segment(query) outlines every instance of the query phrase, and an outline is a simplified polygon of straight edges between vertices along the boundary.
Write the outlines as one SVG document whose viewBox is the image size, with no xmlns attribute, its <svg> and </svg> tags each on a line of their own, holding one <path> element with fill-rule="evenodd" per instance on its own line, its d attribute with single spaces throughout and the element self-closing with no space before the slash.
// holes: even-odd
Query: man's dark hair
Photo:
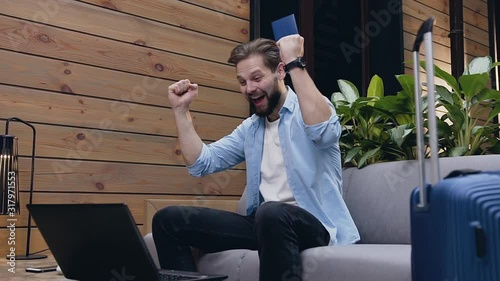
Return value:
<svg viewBox="0 0 500 281">
<path fill-rule="evenodd" d="M 278 48 L 275 41 L 268 39 L 260 38 L 243 44 L 239 45 L 233 49 L 229 58 L 228 61 L 230 63 L 236 64 L 243 60 L 248 58 L 253 55 L 261 55 L 263 59 L 264 65 L 273 71 L 273 72 L 277 69 L 278 65 L 281 61 Z"/>
</svg>

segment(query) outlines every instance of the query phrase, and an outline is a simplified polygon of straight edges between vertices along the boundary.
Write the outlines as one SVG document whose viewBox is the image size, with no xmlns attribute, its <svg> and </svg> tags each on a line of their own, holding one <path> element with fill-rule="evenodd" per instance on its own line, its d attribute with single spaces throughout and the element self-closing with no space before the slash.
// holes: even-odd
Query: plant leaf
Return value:
<svg viewBox="0 0 500 281">
<path fill-rule="evenodd" d="M 437 125 L 439 134 L 447 137 L 451 137 L 453 133 L 453 131 L 451 127 L 448 123 L 445 122 L 440 119 L 437 120 Z"/>
<path fill-rule="evenodd" d="M 472 135 L 476 135 L 479 131 L 484 129 L 486 127 L 482 126 L 474 126 L 471 131 Z"/>
<path fill-rule="evenodd" d="M 449 150 L 449 157 L 463 156 L 467 153 L 468 149 L 467 146 L 456 146 L 458 147 L 454 147 Z"/>
<path fill-rule="evenodd" d="M 408 75 L 396 75 L 396 78 L 402 87 L 403 91 L 404 92 L 406 96 L 413 97 L 414 95 L 414 79 L 412 76 Z"/>
<path fill-rule="evenodd" d="M 492 67 L 492 61 L 491 57 L 487 56 L 483 56 L 485 57 L 477 57 L 472 60 L 467 67 L 464 72 L 464 75 L 471 75 L 476 74 L 489 73 Z"/>
<path fill-rule="evenodd" d="M 412 115 L 408 114 L 398 114 L 394 116 L 396 117 L 397 123 L 401 125 L 410 124 L 413 122 L 413 118 Z"/>
<path fill-rule="evenodd" d="M 485 88 L 481 90 L 481 91 L 477 96 L 478 102 L 481 102 L 491 100 L 496 100 L 500 101 L 500 91 L 495 90 L 490 88 Z"/>
<path fill-rule="evenodd" d="M 488 150 L 493 153 L 498 154 L 500 154 L 500 141 L 496 140 L 493 141 L 494 145 L 491 146 Z"/>
<path fill-rule="evenodd" d="M 354 147 L 348 151 L 344 161 L 344 163 L 348 163 L 351 162 L 354 157 L 358 154 L 361 149 L 361 147 Z"/>
<path fill-rule="evenodd" d="M 463 75 L 459 79 L 460 84 L 462 87 L 464 95 L 470 99 L 471 99 L 476 95 L 484 88 L 485 88 L 487 84 L 489 79 L 489 75 L 487 73 L 484 73 L 480 74 Z"/>
<path fill-rule="evenodd" d="M 448 112 L 448 114 L 447 114 L 449 118 L 453 123 L 453 127 L 457 129 L 458 130 L 462 130 L 463 128 L 466 117 L 464 116 L 465 112 L 456 107 L 449 105 L 444 105 Z"/>
<path fill-rule="evenodd" d="M 492 119 L 500 114 L 500 103 L 498 103 L 492 110 L 488 116 L 487 122 L 488 120 L 488 122 L 492 120 Z"/>
<path fill-rule="evenodd" d="M 343 104 L 343 103 L 347 103 L 347 101 L 345 95 L 341 92 L 334 92 L 331 97 L 331 102 L 337 107 Z"/>
<path fill-rule="evenodd" d="M 343 79 L 339 79 L 338 81 L 338 85 L 340 89 L 340 90 L 349 104 L 351 104 L 355 102 L 359 97 L 359 92 L 355 85 L 351 82 Z"/>
<path fill-rule="evenodd" d="M 358 129 L 361 130 L 362 137 L 366 137 L 365 132 L 367 132 L 368 128 L 368 123 L 364 117 L 360 114 L 358 116 L 359 121 L 358 125 Z"/>
<path fill-rule="evenodd" d="M 371 126 L 371 132 L 374 137 L 378 139 L 378 137 L 379 139 L 382 133 L 382 129 L 381 129 L 378 127 L 373 126 L 372 128 Z"/>
<path fill-rule="evenodd" d="M 360 168 L 364 166 L 366 162 L 369 158 L 374 156 L 375 154 L 379 152 L 381 147 L 377 147 L 377 148 L 372 149 L 368 151 L 363 155 L 359 161 L 358 166 L 358 168 Z"/>
<path fill-rule="evenodd" d="M 458 83 L 455 77 L 435 65 L 434 67 L 435 73 L 436 76 L 444 80 L 450 86 L 451 86 L 456 93 L 460 93 L 460 89 L 459 88 Z M 422 63 L 421 61 L 421 66 L 425 69 L 426 69 L 425 62 L 424 60 Z"/>
<path fill-rule="evenodd" d="M 452 93 L 445 87 L 440 85 L 436 85 L 436 91 L 439 97 L 446 102 L 452 105 L 454 104 L 454 99 L 453 101 Z"/>
<path fill-rule="evenodd" d="M 389 134 L 391 138 L 398 146 L 399 147 L 401 147 L 406 138 L 412 131 L 412 129 L 408 129 L 408 124 L 404 124 L 406 125 L 401 125 L 396 127 L 389 130 L 388 131 Z"/>
<path fill-rule="evenodd" d="M 374 75 L 371 80 L 367 91 L 367 97 L 373 97 L 382 98 L 384 95 L 384 86 L 382 78 L 381 79 L 378 75 Z"/>
</svg>

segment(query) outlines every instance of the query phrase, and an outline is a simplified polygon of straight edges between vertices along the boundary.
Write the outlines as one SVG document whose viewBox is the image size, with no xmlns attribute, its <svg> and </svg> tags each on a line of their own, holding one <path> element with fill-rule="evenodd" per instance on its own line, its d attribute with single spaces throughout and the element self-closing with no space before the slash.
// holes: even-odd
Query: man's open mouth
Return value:
<svg viewBox="0 0 500 281">
<path fill-rule="evenodd" d="M 255 97 L 251 97 L 251 98 L 254 103 L 254 104 L 258 104 L 262 102 L 264 100 L 265 96 L 266 95 L 262 95 L 262 96 Z"/>
</svg>

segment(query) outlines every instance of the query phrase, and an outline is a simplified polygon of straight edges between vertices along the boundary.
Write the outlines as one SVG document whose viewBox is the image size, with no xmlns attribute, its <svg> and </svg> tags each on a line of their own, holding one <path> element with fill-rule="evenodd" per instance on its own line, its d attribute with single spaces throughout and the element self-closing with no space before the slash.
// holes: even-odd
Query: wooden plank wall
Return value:
<svg viewBox="0 0 500 281">
<path fill-rule="evenodd" d="M 434 27 L 434 43 L 433 47 L 435 59 L 435 64 L 447 72 L 451 73 L 451 62 L 450 39 L 448 35 L 450 31 L 449 10 L 449 1 L 441 0 L 403 0 L 403 22 L 405 49 L 405 61 L 410 62 L 405 67 L 407 74 L 412 74 L 412 68 L 411 61 L 413 60 L 411 51 L 417 31 L 423 21 L 433 15 L 436 19 L 436 24 Z M 475 57 L 484 56 L 489 55 L 488 22 L 487 0 L 463 0 L 464 5 L 463 12 L 464 16 L 465 50 L 465 66 Z M 421 80 L 426 80 L 424 75 Z M 421 60 L 425 59 L 422 55 Z M 423 53 L 423 47 L 420 52 Z"/>
<path fill-rule="evenodd" d="M 229 133 L 249 115 L 248 104 L 239 93 L 234 68 L 226 62 L 231 49 L 238 44 L 249 40 L 249 1 L 165 0 L 0 0 L 0 111 L 0 126 L 4 128 L 6 118 L 16 116 L 30 122 L 36 127 L 38 133 L 34 202 L 38 203 L 59 203 L 124 202 L 128 204 L 138 225 L 144 225 L 144 199 L 190 199 L 200 202 L 205 198 L 226 199 L 239 199 L 245 184 L 245 166 L 241 165 L 226 172 L 202 178 L 192 178 L 187 174 L 176 139 L 176 131 L 166 94 L 168 85 L 179 79 L 188 78 L 200 85 L 200 94 L 191 107 L 196 128 L 204 141 L 211 142 Z M 10 133 L 18 136 L 20 145 L 20 184 L 22 206 L 28 202 L 31 138 L 30 128 L 12 122 Z M 27 213 L 23 207 L 16 223 L 16 252 L 24 253 Z M 8 234 L 6 217 L 0 217 L 0 256 L 7 254 L 6 239 Z M 33 251 L 43 250 L 46 246 L 35 227 L 32 247 Z"/>
</svg>

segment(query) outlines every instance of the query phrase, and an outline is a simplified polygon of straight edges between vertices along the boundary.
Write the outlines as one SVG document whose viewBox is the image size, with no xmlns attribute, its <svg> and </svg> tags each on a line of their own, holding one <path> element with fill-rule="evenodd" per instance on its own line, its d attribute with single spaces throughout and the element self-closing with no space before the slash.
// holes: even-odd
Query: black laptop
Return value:
<svg viewBox="0 0 500 281">
<path fill-rule="evenodd" d="M 227 276 L 168 270 L 158 270 L 135 223 L 127 205 L 123 204 L 28 204 L 28 208 L 43 237 L 66 278 L 85 281 L 149 281 L 172 280 L 225 280 Z"/>
</svg>

